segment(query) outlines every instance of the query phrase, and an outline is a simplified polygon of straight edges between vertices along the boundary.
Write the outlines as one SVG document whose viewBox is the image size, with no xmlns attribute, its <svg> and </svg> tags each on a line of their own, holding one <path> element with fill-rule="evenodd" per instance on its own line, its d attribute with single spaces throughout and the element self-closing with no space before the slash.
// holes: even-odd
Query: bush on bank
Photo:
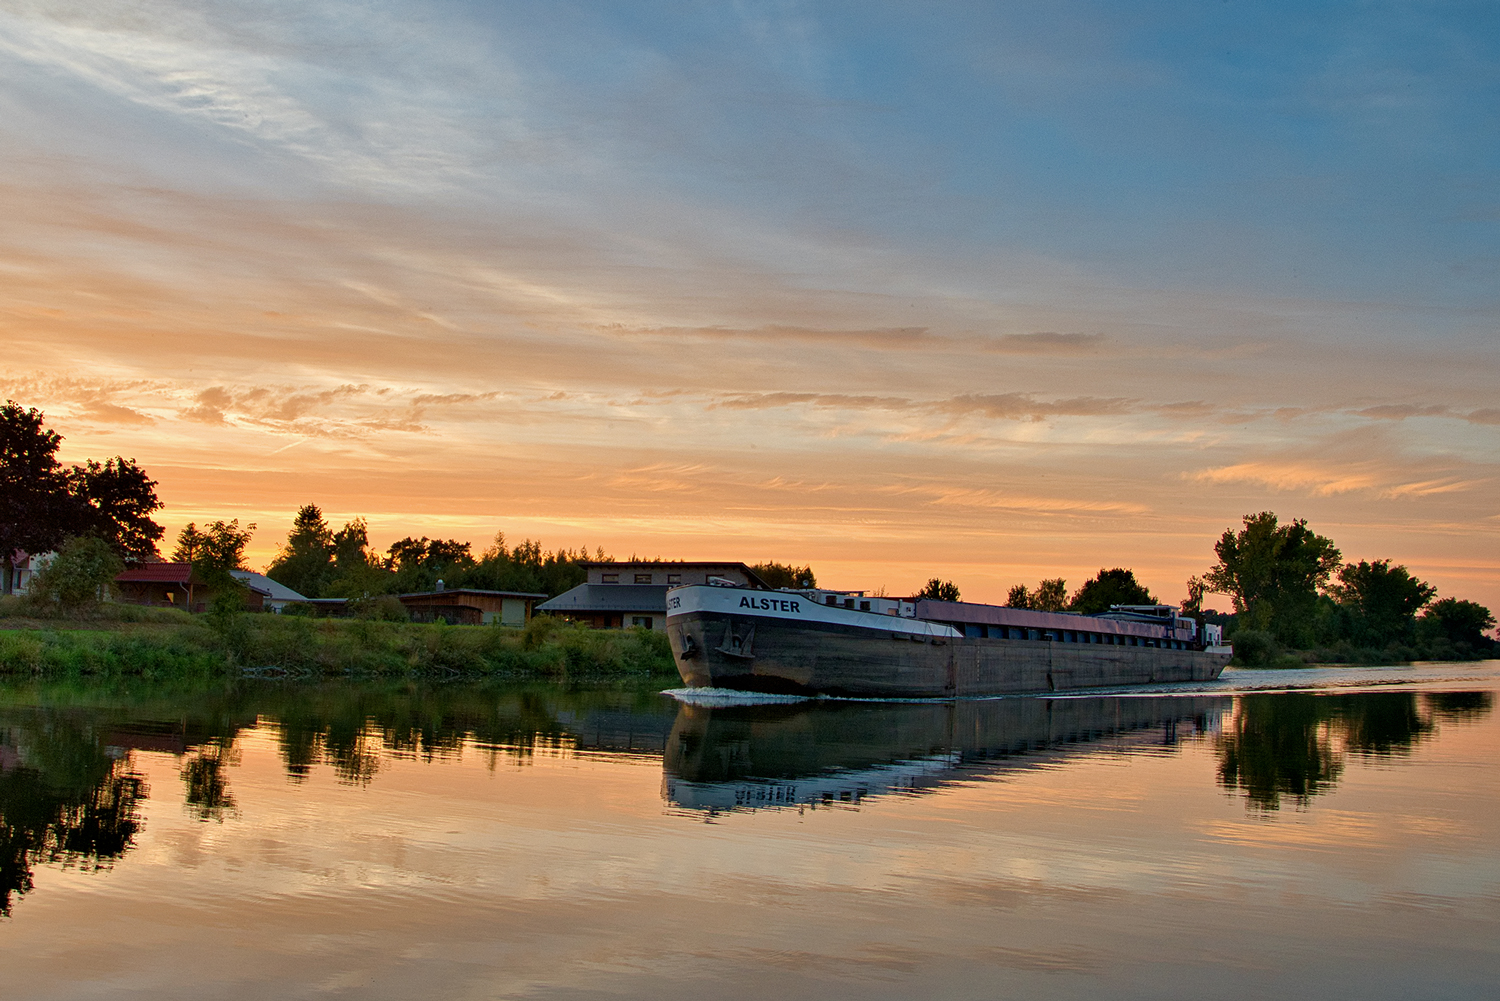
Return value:
<svg viewBox="0 0 1500 1001">
<path fill-rule="evenodd" d="M 343 676 L 493 676 L 558 680 L 676 674 L 665 635 L 644 630 L 596 630 L 543 616 L 535 618 L 523 629 L 365 620 L 335 620 L 220 611 L 194 617 L 176 610 L 106 606 L 90 617 L 35 618 L 14 602 L 0 605 L 0 674 L 58 677 L 75 675 L 164 677 L 250 674 L 315 678 Z"/>
</svg>

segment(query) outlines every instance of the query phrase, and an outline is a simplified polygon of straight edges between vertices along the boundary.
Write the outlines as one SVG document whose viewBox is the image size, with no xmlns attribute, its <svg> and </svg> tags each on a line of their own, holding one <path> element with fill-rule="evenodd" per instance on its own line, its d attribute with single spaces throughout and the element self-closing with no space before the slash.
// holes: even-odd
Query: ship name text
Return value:
<svg viewBox="0 0 1500 1001">
<path fill-rule="evenodd" d="M 796 601 L 778 599 L 741 597 L 739 607 L 744 608 L 795 613 L 800 612 L 800 602 Z"/>
</svg>

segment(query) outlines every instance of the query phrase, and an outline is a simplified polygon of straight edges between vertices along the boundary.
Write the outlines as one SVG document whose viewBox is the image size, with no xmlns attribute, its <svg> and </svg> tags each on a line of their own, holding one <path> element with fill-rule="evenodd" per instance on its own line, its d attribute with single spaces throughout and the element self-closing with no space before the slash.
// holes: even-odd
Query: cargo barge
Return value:
<svg viewBox="0 0 1500 1001">
<path fill-rule="evenodd" d="M 686 685 L 758 692 L 878 698 L 946 698 L 1068 691 L 1078 689 L 1215 680 L 1230 660 L 1230 650 L 1219 645 L 1215 628 L 1181 616 L 1170 606 L 1115 606 L 1109 612 L 1093 616 L 914 598 L 867 597 L 853 592 L 754 589 L 725 583 L 684 585 L 667 591 L 667 631 L 676 665 Z"/>
</svg>

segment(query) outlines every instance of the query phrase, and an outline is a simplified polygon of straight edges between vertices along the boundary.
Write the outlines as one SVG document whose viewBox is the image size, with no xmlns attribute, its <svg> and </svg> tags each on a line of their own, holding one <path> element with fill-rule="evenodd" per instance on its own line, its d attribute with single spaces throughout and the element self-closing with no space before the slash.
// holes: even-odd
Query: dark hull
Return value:
<svg viewBox="0 0 1500 1001">
<path fill-rule="evenodd" d="M 956 697 L 1049 692 L 1114 686 L 1215 680 L 1222 671 L 1230 655 L 1202 651 L 1012 639 L 920 638 L 879 629 L 706 612 L 693 612 L 669 617 L 667 630 L 679 671 L 686 685 L 779 693 L 840 695 L 858 697 Z"/>
</svg>

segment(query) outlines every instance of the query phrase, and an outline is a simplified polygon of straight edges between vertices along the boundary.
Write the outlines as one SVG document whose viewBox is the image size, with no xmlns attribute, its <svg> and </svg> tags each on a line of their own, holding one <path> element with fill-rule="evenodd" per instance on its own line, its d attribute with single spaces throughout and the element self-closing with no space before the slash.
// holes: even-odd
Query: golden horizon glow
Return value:
<svg viewBox="0 0 1500 1001">
<path fill-rule="evenodd" d="M 129 16 L 43 1 L 0 16 L 1 395 L 45 411 L 68 460 L 133 456 L 159 481 L 169 539 L 185 522 L 229 518 L 258 523 L 250 562 L 264 567 L 301 503 L 318 503 L 336 524 L 363 515 L 377 547 L 407 535 L 458 537 L 482 549 L 493 534 L 649 556 L 811 563 L 827 585 L 911 591 L 933 575 L 956 580 L 967 599 L 1000 600 L 1011 584 L 1062 575 L 1073 588 L 1102 567 L 1129 566 L 1165 601 L 1213 561 L 1212 542 L 1249 512 L 1304 518 L 1352 559 L 1393 559 L 1450 595 L 1500 608 L 1500 417 L 1493 267 L 1460 178 L 1494 179 L 1477 154 L 1431 163 L 1407 148 L 1418 126 L 1462 135 L 1463 66 L 1435 70 L 1411 112 L 1369 99 L 1309 97 L 1310 136 L 1349 177 L 1333 190 L 1295 142 L 1270 143 L 1257 96 L 1217 91 L 1231 149 L 1176 138 L 1180 126 L 1221 137 L 1181 88 L 1150 91 L 1121 47 L 1083 54 L 1052 38 L 1052 71 L 1025 61 L 996 24 L 973 26 L 998 47 L 992 66 L 929 61 L 899 96 L 885 89 L 899 68 L 855 44 L 849 25 L 701 15 L 713 42 L 687 42 L 658 23 L 555 22 L 543 14 L 328 5 L 327 24 L 294 11 L 250 25 L 217 8 L 150 0 Z M 1099 66 L 1139 92 L 1137 133 L 1120 134 Z M 914 15 L 896 34 L 959 52 L 945 25 Z M 1030 101 L 1076 145 L 1028 132 Z M 963 129 L 928 122 L 950 105 L 967 110 Z M 697 44 L 725 54 L 714 74 L 698 66 Z M 1162 55 L 1162 72 L 1188 73 L 1191 60 Z"/>
</svg>

